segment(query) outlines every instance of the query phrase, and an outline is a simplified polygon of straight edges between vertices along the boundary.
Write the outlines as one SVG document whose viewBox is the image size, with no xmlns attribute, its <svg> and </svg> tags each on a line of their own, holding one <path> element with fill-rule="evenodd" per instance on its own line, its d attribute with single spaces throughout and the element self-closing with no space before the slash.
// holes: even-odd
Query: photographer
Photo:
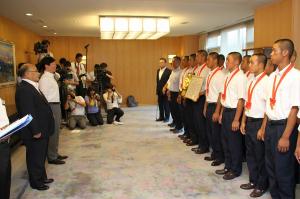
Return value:
<svg viewBox="0 0 300 199">
<path fill-rule="evenodd" d="M 115 89 L 115 86 L 111 85 L 109 85 L 107 90 L 108 91 L 103 94 L 103 97 L 107 105 L 107 123 L 110 124 L 122 125 L 123 124 L 120 120 L 120 119 L 124 114 L 124 113 L 119 106 L 122 102 L 122 97 L 119 92 Z"/>
<path fill-rule="evenodd" d="M 103 119 L 101 114 L 100 103 L 100 97 L 95 91 L 92 87 L 89 87 L 87 93 L 87 97 L 86 95 L 85 100 L 87 107 L 87 117 L 89 121 L 92 126 L 103 125 Z"/>
<path fill-rule="evenodd" d="M 106 63 L 101 63 L 100 65 L 98 64 L 97 63 L 94 67 L 94 71 L 90 72 L 89 75 L 89 79 L 92 81 L 96 82 L 99 88 L 98 90 L 99 94 L 103 94 L 109 87 L 111 84 L 111 80 L 113 80 L 113 77 L 111 72 L 107 70 L 107 66 L 108 67 Z"/>
<path fill-rule="evenodd" d="M 52 51 L 51 53 L 49 49 L 50 45 L 50 42 L 47 40 L 42 40 L 42 42 L 39 42 L 35 43 L 34 48 L 35 53 L 38 55 L 37 63 L 39 63 L 43 58 L 48 56 L 53 57 L 54 57 Z"/>
<path fill-rule="evenodd" d="M 71 67 L 71 63 L 68 61 L 66 61 L 65 66 L 66 72 L 67 72 L 65 77 L 64 79 L 64 83 L 68 86 L 66 87 L 70 90 L 74 90 L 75 92 L 76 86 L 80 85 L 79 84 L 79 80 L 76 74 L 76 73 L 73 72 Z"/>
<path fill-rule="evenodd" d="M 72 71 L 76 74 L 79 80 L 79 85 L 76 86 L 76 93 L 81 96 L 84 97 L 86 94 L 86 82 L 87 78 L 86 77 L 86 71 L 85 66 L 82 62 L 82 57 L 84 56 L 80 53 L 77 53 L 75 57 L 75 61 L 73 63 L 72 61 L 71 67 Z"/>
<path fill-rule="evenodd" d="M 69 90 L 67 98 L 67 102 L 65 104 L 65 110 L 66 110 L 70 111 L 70 114 L 68 122 L 69 129 L 71 130 L 75 129 L 77 125 L 82 129 L 85 129 L 86 127 L 86 121 L 85 110 L 86 104 L 84 99 L 80 96 L 76 96 L 74 91 L 70 90 Z"/>
</svg>

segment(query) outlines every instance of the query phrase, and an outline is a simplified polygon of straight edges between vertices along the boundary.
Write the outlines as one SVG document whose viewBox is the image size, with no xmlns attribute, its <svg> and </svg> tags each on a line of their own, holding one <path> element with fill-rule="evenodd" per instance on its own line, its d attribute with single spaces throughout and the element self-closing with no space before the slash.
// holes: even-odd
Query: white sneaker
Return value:
<svg viewBox="0 0 300 199">
<path fill-rule="evenodd" d="M 114 121 L 114 124 L 119 125 L 123 125 L 125 123 L 122 122 Z"/>
</svg>

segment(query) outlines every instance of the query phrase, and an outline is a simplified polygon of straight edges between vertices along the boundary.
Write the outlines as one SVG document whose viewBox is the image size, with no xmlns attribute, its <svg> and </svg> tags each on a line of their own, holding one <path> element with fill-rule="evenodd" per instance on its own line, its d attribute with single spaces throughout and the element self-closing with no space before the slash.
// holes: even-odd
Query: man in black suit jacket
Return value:
<svg viewBox="0 0 300 199">
<path fill-rule="evenodd" d="M 171 73 L 171 70 L 167 68 L 167 62 L 165 58 L 160 58 L 159 63 L 160 67 L 161 68 L 157 70 L 157 80 L 156 93 L 158 97 L 159 112 L 160 116 L 159 117 L 156 121 L 163 121 L 167 122 L 169 121 L 170 111 L 168 100 L 168 98 L 166 94 L 163 90 L 163 89 L 167 82 Z"/>
<path fill-rule="evenodd" d="M 49 105 L 47 101 L 38 88 L 38 82 L 40 75 L 35 66 L 30 64 L 25 64 L 19 68 L 18 74 L 23 79 L 16 90 L 15 100 L 18 113 L 19 117 L 22 117 L 27 114 L 31 114 L 33 118 L 31 122 L 28 126 L 21 130 L 21 136 L 24 143 L 26 147 L 26 156 L 27 168 L 29 176 L 29 180 L 30 184 L 33 189 L 42 190 L 46 190 L 50 187 L 45 185 L 54 181 L 53 179 L 48 179 L 45 168 L 45 163 L 48 143 L 49 137 L 54 131 L 54 121 L 53 114 Z"/>
</svg>

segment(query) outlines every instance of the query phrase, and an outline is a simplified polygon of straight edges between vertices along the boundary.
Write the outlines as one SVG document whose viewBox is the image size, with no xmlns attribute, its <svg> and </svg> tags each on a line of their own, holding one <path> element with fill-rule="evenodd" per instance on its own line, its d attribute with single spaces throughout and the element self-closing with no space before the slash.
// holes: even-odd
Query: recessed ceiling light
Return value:
<svg viewBox="0 0 300 199">
<path fill-rule="evenodd" d="M 24 14 L 27 16 L 32 16 L 34 14 L 28 13 Z"/>
<path fill-rule="evenodd" d="M 45 25 L 41 26 L 44 28 L 47 28 L 47 26 Z"/>
<path fill-rule="evenodd" d="M 58 34 L 56 33 L 55 31 L 54 35 Z"/>
</svg>

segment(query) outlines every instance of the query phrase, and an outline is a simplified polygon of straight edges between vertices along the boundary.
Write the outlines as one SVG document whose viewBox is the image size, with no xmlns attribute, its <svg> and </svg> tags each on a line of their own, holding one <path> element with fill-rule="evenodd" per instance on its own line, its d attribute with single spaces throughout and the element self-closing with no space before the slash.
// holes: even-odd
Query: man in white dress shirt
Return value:
<svg viewBox="0 0 300 199">
<path fill-rule="evenodd" d="M 56 66 L 55 59 L 51 57 L 46 57 L 41 60 L 41 66 L 43 71 L 44 71 L 39 81 L 39 88 L 40 90 L 46 98 L 48 102 L 49 103 L 53 113 L 54 114 L 55 126 L 54 134 L 50 136 L 48 146 L 48 163 L 51 164 L 62 164 L 66 163 L 62 160 L 67 158 L 67 156 L 63 156 L 59 155 L 58 151 L 59 143 L 59 138 L 61 119 L 61 113 L 60 100 L 59 89 L 57 81 L 55 79 L 54 75 L 56 70 Z"/>
<path fill-rule="evenodd" d="M 223 179 L 227 180 L 231 180 L 241 175 L 242 171 L 242 135 L 240 132 L 240 121 L 242 116 L 243 110 L 245 93 L 246 83 L 246 78 L 242 70 L 239 69 L 239 66 L 242 60 L 241 54 L 237 52 L 232 52 L 228 54 L 226 62 L 226 67 L 229 72 L 225 78 L 224 87 L 221 98 L 222 108 L 222 113 L 219 118 L 219 122 L 222 123 L 223 145 L 224 152 L 225 158 L 225 168 L 221 170 L 217 170 L 216 173 L 220 175 L 224 175 Z"/>
<path fill-rule="evenodd" d="M 79 84 L 76 88 L 76 94 L 82 96 L 84 98 L 86 94 L 87 88 L 86 82 L 87 78 L 86 75 L 87 77 L 85 66 L 82 62 L 82 57 L 84 56 L 80 53 L 77 53 L 75 57 L 75 61 L 71 63 L 71 67 L 72 71 L 76 74 L 79 80 Z"/>
<path fill-rule="evenodd" d="M 183 128 L 182 121 L 182 116 L 180 112 L 180 104 L 178 104 L 177 99 L 179 92 L 179 88 L 180 76 L 182 71 L 180 66 L 181 60 L 181 58 L 177 56 L 176 56 L 173 58 L 172 65 L 173 68 L 171 74 L 167 83 L 168 95 L 169 97 L 170 95 L 170 108 L 173 120 L 174 125 L 175 124 L 174 128 L 173 128 L 169 130 L 174 132 L 172 133 L 180 133 L 182 128 Z"/>
<path fill-rule="evenodd" d="M 265 140 L 266 155 L 265 153 L 266 167 L 269 177 L 269 181 L 270 191 L 272 198 L 292 199 L 295 198 L 295 159 L 293 155 L 296 147 L 297 132 L 296 125 L 296 121 L 299 105 L 300 107 L 300 72 L 294 68 L 294 64 L 290 62 L 294 49 L 294 45 L 292 41 L 288 39 L 281 39 L 276 41 L 273 45 L 271 56 L 272 63 L 278 65 L 276 71 L 271 74 L 267 86 L 267 90 L 266 94 L 267 98 L 266 107 L 266 113 L 268 120 L 265 132 Z"/>
<path fill-rule="evenodd" d="M 9 199 L 10 195 L 11 177 L 11 166 L 10 151 L 10 147 L 8 139 L 0 139 L 0 189 L 0 198 L 3 199 Z M 6 112 L 5 101 L 0 98 L 0 130 L 5 128 L 9 123 L 8 117 Z"/>
<path fill-rule="evenodd" d="M 249 173 L 249 183 L 243 184 L 239 187 L 245 190 L 255 189 L 250 193 L 250 197 L 259 197 L 263 195 L 266 191 L 268 187 L 268 178 L 265 167 L 265 147 L 262 135 L 264 134 L 266 122 L 266 119 L 264 120 L 266 105 L 266 93 L 268 81 L 268 75 L 264 72 L 267 62 L 267 57 L 263 54 L 255 54 L 250 58 L 249 71 L 253 76 L 247 83 L 245 99 L 245 103 L 244 112 L 242 120 L 240 129 L 241 133 L 245 135 L 246 153 L 246 157 Z"/>
</svg>

